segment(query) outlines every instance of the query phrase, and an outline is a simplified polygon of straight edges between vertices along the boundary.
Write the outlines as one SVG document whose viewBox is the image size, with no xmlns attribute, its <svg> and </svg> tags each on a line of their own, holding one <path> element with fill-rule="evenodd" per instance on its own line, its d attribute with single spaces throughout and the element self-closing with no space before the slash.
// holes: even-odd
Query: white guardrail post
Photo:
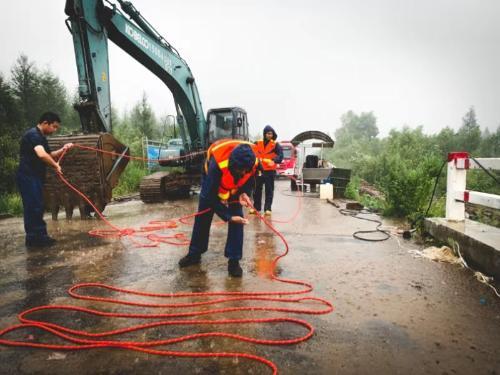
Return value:
<svg viewBox="0 0 500 375">
<path fill-rule="evenodd" d="M 458 193 L 463 195 L 466 189 L 466 172 L 469 167 L 469 156 L 467 152 L 454 152 L 448 154 L 447 184 L 446 203 L 446 219 L 453 221 L 465 221 L 465 205 L 464 200 L 457 200 L 456 197 Z"/>
<path fill-rule="evenodd" d="M 483 168 L 489 170 L 500 170 L 500 158 L 469 158 L 468 152 L 454 152 L 448 154 L 447 186 L 446 201 L 446 219 L 452 221 L 465 221 L 465 203 L 470 203 L 496 209 L 500 209 L 500 196 L 498 195 L 474 191 L 466 191 L 466 174 L 468 169 L 474 169 Z"/>
</svg>

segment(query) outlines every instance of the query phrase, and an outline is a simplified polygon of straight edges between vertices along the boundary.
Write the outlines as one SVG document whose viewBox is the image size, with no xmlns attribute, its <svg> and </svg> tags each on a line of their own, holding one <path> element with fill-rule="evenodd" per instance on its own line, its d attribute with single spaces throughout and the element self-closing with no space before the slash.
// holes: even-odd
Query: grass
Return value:
<svg viewBox="0 0 500 375">
<path fill-rule="evenodd" d="M 149 172 L 143 166 L 137 163 L 132 163 L 127 166 L 125 170 L 120 177 L 118 185 L 114 188 L 113 193 L 114 196 L 120 196 L 130 194 L 139 191 L 139 187 L 141 180 Z"/>
<path fill-rule="evenodd" d="M 16 216 L 20 216 L 23 212 L 23 208 L 21 198 L 19 194 L 15 193 L 8 193 L 0 195 L 0 214 L 8 214 Z"/>
</svg>

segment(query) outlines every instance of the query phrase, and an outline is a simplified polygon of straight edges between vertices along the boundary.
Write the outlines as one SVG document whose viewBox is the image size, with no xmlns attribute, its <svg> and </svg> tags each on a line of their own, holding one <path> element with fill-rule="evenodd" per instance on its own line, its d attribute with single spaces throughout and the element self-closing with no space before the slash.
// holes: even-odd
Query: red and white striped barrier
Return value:
<svg viewBox="0 0 500 375">
<path fill-rule="evenodd" d="M 446 205 L 446 219 L 454 221 L 465 221 L 465 203 L 471 203 L 497 209 L 500 209 L 500 196 L 498 195 L 466 190 L 466 174 L 468 169 L 476 169 L 480 168 L 479 163 L 485 168 L 492 170 L 500 170 L 500 158 L 478 158 L 474 159 L 470 158 L 467 152 L 454 152 L 448 154 L 447 186 Z"/>
</svg>

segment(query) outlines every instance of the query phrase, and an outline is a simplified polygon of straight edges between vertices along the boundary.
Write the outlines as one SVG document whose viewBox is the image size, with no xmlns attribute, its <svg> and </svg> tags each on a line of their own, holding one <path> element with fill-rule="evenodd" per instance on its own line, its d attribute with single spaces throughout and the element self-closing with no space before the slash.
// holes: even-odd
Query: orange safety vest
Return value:
<svg viewBox="0 0 500 375">
<path fill-rule="evenodd" d="M 208 164 L 211 157 L 213 157 L 222 173 L 221 180 L 218 191 L 218 195 L 221 200 L 228 200 L 232 194 L 236 194 L 239 188 L 241 188 L 255 172 L 258 165 L 258 159 L 256 158 L 255 163 L 251 171 L 242 176 L 235 184 L 234 179 L 228 168 L 229 164 L 229 158 L 232 151 L 241 144 L 247 144 L 251 146 L 252 149 L 256 154 L 255 145 L 249 142 L 239 140 L 227 139 L 223 139 L 213 143 L 208 149 L 205 164 L 205 173 L 208 173 Z"/>
<path fill-rule="evenodd" d="M 269 171 L 276 170 L 277 166 L 273 160 L 277 155 L 275 151 L 276 142 L 273 140 L 268 141 L 268 143 L 264 146 L 264 140 L 259 140 L 256 144 L 257 156 L 261 161 L 262 167 L 265 171 Z"/>
</svg>

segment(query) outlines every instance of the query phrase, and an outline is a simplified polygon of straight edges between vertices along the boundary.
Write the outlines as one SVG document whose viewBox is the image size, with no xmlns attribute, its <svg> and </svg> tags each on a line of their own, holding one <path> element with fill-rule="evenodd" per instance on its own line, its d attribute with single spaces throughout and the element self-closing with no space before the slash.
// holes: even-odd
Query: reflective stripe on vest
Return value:
<svg viewBox="0 0 500 375">
<path fill-rule="evenodd" d="M 255 145 L 249 142 L 229 139 L 223 139 L 214 143 L 209 147 L 205 164 L 205 172 L 208 173 L 208 163 L 211 157 L 213 157 L 222 173 L 221 180 L 218 191 L 218 195 L 221 200 L 228 200 L 232 194 L 236 194 L 239 188 L 243 186 L 254 173 L 258 164 L 258 159 L 256 158 L 255 163 L 251 171 L 247 173 L 235 183 L 232 175 L 229 170 L 229 158 L 232 151 L 241 144 L 248 144 L 255 153 Z"/>
<path fill-rule="evenodd" d="M 265 146 L 264 144 L 264 140 L 260 140 L 256 143 L 257 157 L 261 159 L 262 163 L 262 168 L 265 170 L 276 170 L 277 167 L 273 160 L 277 155 L 275 151 L 276 143 L 274 140 L 270 140 Z"/>
</svg>

